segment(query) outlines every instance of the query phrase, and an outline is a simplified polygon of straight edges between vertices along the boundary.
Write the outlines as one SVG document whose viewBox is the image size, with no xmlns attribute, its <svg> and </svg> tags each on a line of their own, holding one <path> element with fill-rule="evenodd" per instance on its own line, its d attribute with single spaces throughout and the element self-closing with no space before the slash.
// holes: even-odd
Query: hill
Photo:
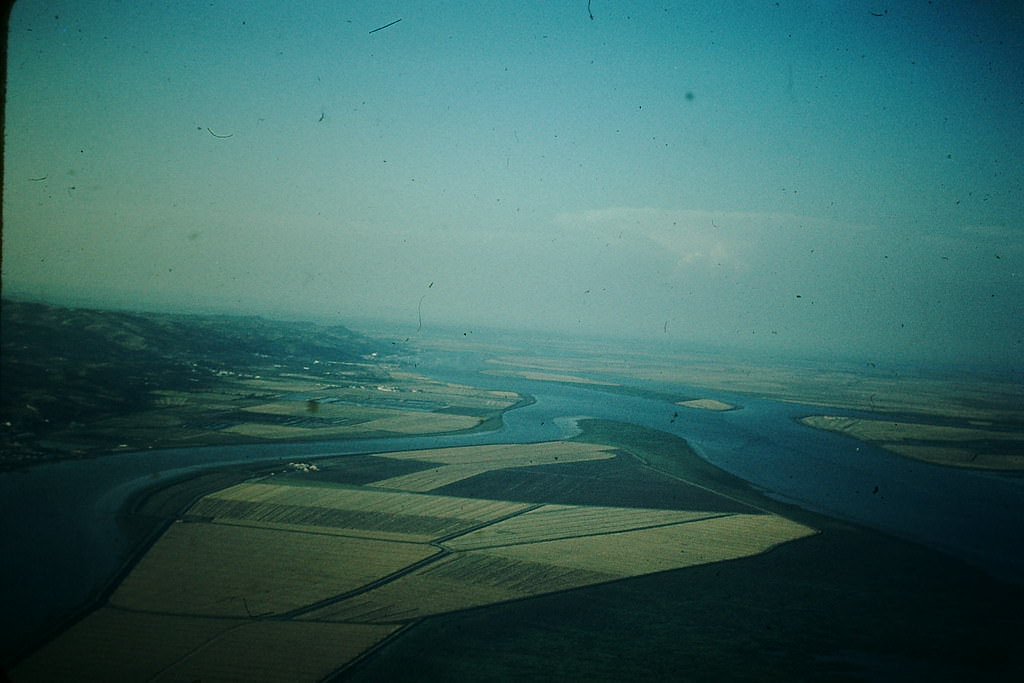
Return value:
<svg viewBox="0 0 1024 683">
<path fill-rule="evenodd" d="M 301 369 L 309 374 L 313 360 L 328 363 L 357 362 L 382 349 L 383 345 L 339 325 L 273 321 L 257 317 L 140 313 L 70 308 L 4 299 L 0 311 L 0 448 L 4 464 L 77 450 L 112 446 L 98 443 L 83 449 L 52 442 L 51 437 L 105 419 L 154 408 L 168 390 L 194 392 L 213 388 L 225 374 L 252 373 L 268 365 L 280 370 Z"/>
</svg>

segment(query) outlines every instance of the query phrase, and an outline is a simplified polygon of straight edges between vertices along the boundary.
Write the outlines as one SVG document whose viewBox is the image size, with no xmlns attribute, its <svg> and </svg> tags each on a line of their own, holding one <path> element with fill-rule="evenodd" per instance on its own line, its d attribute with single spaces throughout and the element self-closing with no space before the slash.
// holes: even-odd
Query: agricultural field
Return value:
<svg viewBox="0 0 1024 683">
<path fill-rule="evenodd" d="M 203 498 L 190 509 L 187 518 L 242 524 L 288 526 L 302 530 L 314 529 L 323 534 L 342 533 L 352 536 L 415 543 L 427 543 L 434 539 L 458 534 L 492 520 L 525 511 L 528 504 L 493 500 L 418 495 L 370 488 L 263 483 L 258 482 L 239 485 Z"/>
<path fill-rule="evenodd" d="M 385 456 L 397 460 L 412 460 L 436 465 L 429 469 L 376 482 L 376 486 L 413 491 L 430 491 L 463 480 L 493 471 L 528 466 L 578 462 L 616 457 L 611 448 L 598 445 L 572 442 L 548 442 L 527 447 L 516 445 L 498 445 L 392 453 Z"/>
<path fill-rule="evenodd" d="M 602 381 L 574 375 L 525 370 L 516 371 L 496 370 L 484 370 L 482 374 L 497 376 L 514 376 L 532 380 L 608 386 L 619 386 L 618 383 Z"/>
<path fill-rule="evenodd" d="M 338 660 L 353 658 L 384 640 L 402 627 L 394 625 L 316 624 L 307 622 L 197 617 L 131 611 L 106 607 L 93 613 L 74 626 L 48 648 L 48 658 L 32 658 L 17 669 L 17 681 L 79 681 L 85 683 L 107 683 L 111 680 L 169 682 L 185 681 L 285 683 L 323 680 L 336 669 Z"/>
<path fill-rule="evenodd" d="M 832 416 L 809 416 L 799 420 L 803 425 L 840 433 L 873 444 L 900 455 L 941 465 L 998 470 L 1024 470 L 1024 430 L 996 430 L 975 426 L 955 426 L 887 420 L 879 420 Z"/>
<path fill-rule="evenodd" d="M 55 680 L 70 671 L 87 672 L 76 679 L 195 680 L 317 680 L 350 666 L 399 632 L 434 616 L 605 584 L 650 574 L 749 557 L 817 533 L 815 528 L 729 497 L 714 509 L 701 509 L 711 492 L 650 469 L 625 448 L 578 440 L 537 444 L 477 446 L 361 456 L 361 471 L 385 473 L 396 465 L 415 463 L 428 469 L 353 485 L 327 473 L 344 471 L 345 457 L 324 462 L 325 468 L 301 465 L 204 495 L 173 522 L 100 607 L 19 665 L 12 674 L 20 681 Z M 447 495 L 446 490 L 483 481 L 491 494 L 494 478 L 517 470 L 560 479 L 575 467 L 586 467 L 586 478 L 598 485 L 602 476 L 617 479 L 627 469 L 680 491 L 673 509 L 505 500 L 499 497 Z"/>
<path fill-rule="evenodd" d="M 222 524 L 180 522 L 172 525 L 111 597 L 109 606 L 130 611 L 218 617 L 262 617 L 281 614 L 357 588 L 437 553 L 437 549 L 427 545 L 399 543 L 316 533 L 315 527 L 300 531 Z"/>
</svg>

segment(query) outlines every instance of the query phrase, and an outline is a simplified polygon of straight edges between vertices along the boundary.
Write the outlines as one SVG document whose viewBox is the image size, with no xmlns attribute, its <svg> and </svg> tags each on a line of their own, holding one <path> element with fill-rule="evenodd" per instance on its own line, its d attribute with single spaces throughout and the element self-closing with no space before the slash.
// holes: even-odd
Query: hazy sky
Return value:
<svg viewBox="0 0 1024 683">
<path fill-rule="evenodd" d="M 1021 364 L 1024 348 L 1024 25 L 1021 2 L 621 0 L 587 0 L 238 2 L 20 1 L 10 17 L 3 269 L 5 292 L 52 299 L 309 316 L 383 316 L 415 330 L 419 324 L 506 325 L 585 335 L 607 332 L 673 342 L 716 341 L 826 354 Z"/>
</svg>

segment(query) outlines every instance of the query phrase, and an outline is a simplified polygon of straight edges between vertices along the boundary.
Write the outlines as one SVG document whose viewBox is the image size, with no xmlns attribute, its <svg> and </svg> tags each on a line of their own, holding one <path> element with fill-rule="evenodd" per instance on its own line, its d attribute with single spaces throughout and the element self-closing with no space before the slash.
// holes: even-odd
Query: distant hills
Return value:
<svg viewBox="0 0 1024 683">
<path fill-rule="evenodd" d="M 221 371 L 271 364 L 307 364 L 314 359 L 355 362 L 383 349 L 383 345 L 340 325 L 273 321 L 257 317 L 140 313 L 70 308 L 3 299 L 0 311 L 0 449 L 5 460 L 19 460 L 18 451 L 32 450 L 45 435 L 99 419 L 149 408 L 154 399 L 152 390 L 202 390 Z"/>
</svg>

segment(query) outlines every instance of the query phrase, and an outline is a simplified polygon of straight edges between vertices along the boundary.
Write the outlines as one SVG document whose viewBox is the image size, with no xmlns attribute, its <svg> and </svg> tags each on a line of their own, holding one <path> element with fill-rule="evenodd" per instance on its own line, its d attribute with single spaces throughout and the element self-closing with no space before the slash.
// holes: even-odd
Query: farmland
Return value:
<svg viewBox="0 0 1024 683">
<path fill-rule="evenodd" d="M 317 680 L 360 659 L 392 635 L 431 616 L 594 586 L 650 574 L 751 556 L 816 533 L 815 529 L 739 500 L 725 498 L 715 511 L 700 509 L 709 492 L 690 500 L 678 497 L 673 509 L 503 500 L 498 497 L 449 495 L 444 491 L 481 480 L 492 493 L 493 479 L 511 471 L 567 473 L 580 466 L 635 469 L 669 487 L 675 480 L 646 469 L 627 449 L 578 440 L 521 445 L 474 446 L 362 456 L 362 472 L 371 471 L 367 459 L 375 459 L 382 478 L 358 485 L 342 482 L 345 458 L 324 461 L 325 468 L 294 467 L 204 495 L 173 522 L 101 606 L 22 663 L 14 672 L 18 680 L 48 680 L 70 670 L 93 673 L 95 681 L 111 676 L 165 680 L 231 680 L 244 671 L 247 680 Z M 412 462 L 426 469 L 387 477 L 393 467 Z"/>
<path fill-rule="evenodd" d="M 336 669 L 338 660 L 355 657 L 398 630 L 397 626 L 341 624 L 316 624 L 307 622 L 197 617 L 131 611 L 107 607 L 95 612 L 74 626 L 48 648 L 47 659 L 34 658 L 25 662 L 16 672 L 17 680 L 69 680 L 102 683 L 112 680 L 193 681 L 235 681 L 240 680 L 288 683 L 298 680 L 321 680 Z"/>
<path fill-rule="evenodd" d="M 1024 470 L 1024 431 L 1019 428 L 998 430 L 989 429 L 976 423 L 950 425 L 888 420 L 863 419 L 832 416 L 809 416 L 799 420 L 804 425 L 839 433 L 877 445 L 896 454 L 940 465 L 998 470 Z"/>
</svg>

